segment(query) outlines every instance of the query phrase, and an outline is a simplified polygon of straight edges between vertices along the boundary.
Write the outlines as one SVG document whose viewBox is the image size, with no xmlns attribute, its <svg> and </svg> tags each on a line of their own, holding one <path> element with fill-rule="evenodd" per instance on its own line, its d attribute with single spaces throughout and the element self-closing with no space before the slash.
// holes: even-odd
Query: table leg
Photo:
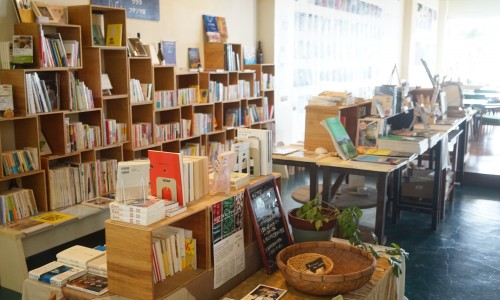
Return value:
<svg viewBox="0 0 500 300">
<path fill-rule="evenodd" d="M 399 221 L 400 215 L 400 207 L 399 209 L 401 190 L 401 177 L 402 175 L 401 168 L 399 168 L 393 172 L 392 178 L 393 182 L 392 189 L 392 223 L 395 224 Z"/>
<path fill-rule="evenodd" d="M 318 181 L 318 177 L 317 172 L 318 172 L 318 168 L 316 165 L 314 166 L 309 167 L 310 181 L 310 193 L 309 200 L 311 200 L 315 198 L 318 193 L 319 185 Z"/>
<path fill-rule="evenodd" d="M 441 160 L 442 140 L 440 140 L 435 146 L 432 152 L 435 156 L 434 171 L 434 189 L 432 205 L 432 223 L 431 225 L 433 230 L 436 230 L 439 223 L 440 209 L 440 201 L 442 201 L 441 188 L 441 171 L 442 167 L 441 164 Z"/>
<path fill-rule="evenodd" d="M 385 241 L 384 231 L 385 223 L 385 211 L 387 195 L 387 189 L 388 173 L 379 173 L 377 177 L 377 181 L 376 185 L 377 189 L 377 199 L 376 214 L 375 231 L 375 235 L 378 237 L 379 243 L 383 245 Z"/>
</svg>

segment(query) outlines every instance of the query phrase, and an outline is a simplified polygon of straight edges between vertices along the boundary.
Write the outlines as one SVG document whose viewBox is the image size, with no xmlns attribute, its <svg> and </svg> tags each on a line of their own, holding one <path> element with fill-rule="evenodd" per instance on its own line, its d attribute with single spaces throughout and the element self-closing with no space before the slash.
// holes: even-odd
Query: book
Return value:
<svg viewBox="0 0 500 300">
<path fill-rule="evenodd" d="M 14 35 L 13 37 L 12 52 L 11 63 L 16 64 L 29 64 L 33 63 L 33 36 L 29 35 Z"/>
<path fill-rule="evenodd" d="M 381 149 L 391 150 L 421 154 L 425 152 L 429 147 L 429 139 L 425 137 L 409 136 L 405 136 L 395 135 L 391 134 L 383 137 L 379 137 L 378 142 L 378 147 Z"/>
<path fill-rule="evenodd" d="M 128 212 L 148 214 L 154 213 L 156 211 L 161 209 L 165 209 L 165 201 L 156 197 L 150 196 L 146 201 L 138 200 L 130 202 L 126 204 L 119 202 L 115 201 L 109 204 L 110 211 L 113 210 L 119 210 Z"/>
<path fill-rule="evenodd" d="M 30 234 L 34 232 L 36 232 L 45 228 L 48 228 L 53 226 L 52 224 L 35 220 L 34 220 L 30 218 L 24 218 L 16 221 L 17 222 L 7 224 L 6 226 L 12 229 L 20 231 L 26 234 Z M 2 210 L 0 207 L 0 211 Z"/>
<path fill-rule="evenodd" d="M 210 179 L 210 194 L 214 194 L 219 192 L 223 192 L 228 193 L 230 190 L 230 175 L 233 169 L 234 165 L 236 161 L 236 153 L 232 151 L 224 151 L 226 152 L 219 153 L 215 162 L 214 171 L 209 175 Z"/>
<path fill-rule="evenodd" d="M 107 25 L 106 38 L 106 46 L 122 46 L 122 24 L 109 24 Z"/>
<path fill-rule="evenodd" d="M 183 154 L 181 153 L 168 152 L 149 150 L 148 155 L 150 162 L 150 172 L 149 174 L 150 178 L 151 194 L 162 199 L 178 202 L 181 206 L 185 205 L 185 202 L 183 194 L 184 181 L 183 170 Z"/>
<path fill-rule="evenodd" d="M 271 174 L 272 170 L 272 131 L 264 129 L 242 128 L 238 128 L 237 133 L 237 139 L 244 139 L 250 137 L 254 137 L 258 138 L 259 142 L 260 166 L 260 175 L 267 175 Z M 251 142 L 250 149 L 250 156 L 252 156 L 252 149 L 253 147 Z M 255 160 L 253 166 L 256 167 Z M 251 175 L 257 176 L 255 173 Z"/>
<path fill-rule="evenodd" d="M 75 267 L 55 261 L 54 261 L 35 269 L 29 271 L 28 274 L 30 279 L 41 281 L 58 287 L 62 287 L 69 281 L 81 276 L 86 273 L 85 269 Z"/>
<path fill-rule="evenodd" d="M 105 252 L 101 251 L 91 248 L 79 245 L 75 245 L 71 247 L 57 253 L 56 255 L 57 261 L 66 264 L 78 267 L 85 268 L 87 267 L 87 263 L 92 260 L 104 255 Z"/>
<path fill-rule="evenodd" d="M 188 62 L 189 68 L 194 69 L 202 68 L 201 67 L 201 63 L 200 54 L 199 48 L 188 48 Z"/>
<path fill-rule="evenodd" d="M 130 52 L 131 56 L 138 57 L 144 57 L 148 56 L 148 54 L 143 44 L 139 38 L 128 38 L 128 48 Z"/>
<path fill-rule="evenodd" d="M 138 213 L 127 212 L 119 210 L 112 209 L 110 212 L 110 217 L 112 220 L 116 220 L 132 224 L 141 225 L 146 226 L 161 220 L 166 217 L 165 209 L 159 209 L 155 212 L 146 214 Z"/>
<path fill-rule="evenodd" d="M 219 32 L 217 21 L 217 17 L 208 15 L 203 15 L 203 21 L 205 32 L 208 42 L 221 42 L 221 36 Z"/>
<path fill-rule="evenodd" d="M 117 180 L 116 199 L 117 201 L 126 203 L 140 199 L 145 201 L 148 195 L 149 173 L 150 166 L 148 160 L 134 160 L 132 161 L 119 161 L 117 167 Z"/>
<path fill-rule="evenodd" d="M 166 210 L 165 215 L 165 216 L 170 217 L 172 217 L 182 213 L 186 211 L 187 211 L 187 206 L 178 206 L 178 207 L 172 209 Z"/>
<path fill-rule="evenodd" d="M 356 148 L 352 142 L 344 127 L 340 121 L 339 117 L 332 117 L 321 121 L 320 123 L 328 132 L 339 156 L 344 160 L 348 160 L 358 155 Z"/>
<path fill-rule="evenodd" d="M 265 300 L 276 300 L 281 298 L 286 294 L 287 290 L 262 284 L 259 284 L 259 285 L 241 299 L 242 300 L 267 299 Z"/>
<path fill-rule="evenodd" d="M 243 53 L 244 65 L 251 65 L 256 64 L 256 52 L 255 47 L 251 46 L 245 46 L 243 49 Z"/>
<path fill-rule="evenodd" d="M 368 149 L 362 154 L 370 155 L 387 156 L 398 157 L 402 157 L 410 159 L 414 157 L 415 153 L 397 151 L 380 149 Z"/>
<path fill-rule="evenodd" d="M 68 282 L 66 285 L 69 288 L 81 291 L 95 295 L 102 295 L 108 291 L 108 281 L 106 277 L 101 276 L 88 273 L 79 277 Z"/>
<path fill-rule="evenodd" d="M 106 45 L 106 41 L 103 34 L 104 22 L 104 18 L 103 14 L 92 14 L 92 40 L 93 46 L 104 46 Z"/>
<path fill-rule="evenodd" d="M 351 159 L 354 161 L 363 162 L 377 163 L 393 165 L 398 165 L 402 163 L 404 163 L 408 161 L 408 159 L 400 157 L 383 156 L 377 155 L 369 155 L 365 154 L 363 155 L 359 155 Z"/>
<path fill-rule="evenodd" d="M 39 216 L 32 217 L 32 219 L 38 221 L 53 224 L 58 224 L 73 220 L 77 218 L 76 216 L 59 212 L 57 211 L 51 211 L 46 213 L 38 215 Z"/>
<path fill-rule="evenodd" d="M 228 38 L 228 33 L 226 21 L 225 17 L 216 17 L 217 26 L 220 37 L 220 41 L 224 43 L 227 42 Z"/>
<path fill-rule="evenodd" d="M 0 110 L 13 109 L 14 109 L 14 101 L 12 97 L 12 85 L 10 84 L 0 84 Z"/>
<path fill-rule="evenodd" d="M 165 64 L 170 65 L 176 65 L 176 42 L 174 41 L 161 41 L 161 49 L 163 57 Z"/>
<path fill-rule="evenodd" d="M 356 133 L 356 146 L 373 147 L 377 147 L 377 141 L 379 134 L 379 122 L 375 120 L 367 119 L 358 119 L 358 125 Z"/>
<path fill-rule="evenodd" d="M 83 205 L 86 205 L 99 208 L 101 209 L 105 209 L 109 208 L 109 204 L 114 201 L 113 199 L 102 197 L 98 197 L 100 198 L 96 198 L 86 201 L 82 202 Z"/>
</svg>

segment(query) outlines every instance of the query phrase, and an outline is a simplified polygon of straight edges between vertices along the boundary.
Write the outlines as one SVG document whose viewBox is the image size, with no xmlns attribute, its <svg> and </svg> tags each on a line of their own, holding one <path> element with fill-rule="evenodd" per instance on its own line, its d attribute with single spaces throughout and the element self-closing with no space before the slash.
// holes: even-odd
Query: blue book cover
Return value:
<svg viewBox="0 0 500 300">
<path fill-rule="evenodd" d="M 51 284 L 51 278 L 53 277 L 61 274 L 72 269 L 72 267 L 65 265 L 61 265 L 63 266 L 59 266 L 47 272 L 40 275 L 39 280 L 40 281 L 50 284 Z"/>
<path fill-rule="evenodd" d="M 208 42 L 221 42 L 221 38 L 217 23 L 217 17 L 215 16 L 203 15 L 203 21 L 205 29 L 205 32 L 207 36 L 208 40 Z"/>
<path fill-rule="evenodd" d="M 176 65 L 176 42 L 174 41 L 161 41 L 162 53 L 164 58 L 165 64 L 170 65 Z"/>
</svg>

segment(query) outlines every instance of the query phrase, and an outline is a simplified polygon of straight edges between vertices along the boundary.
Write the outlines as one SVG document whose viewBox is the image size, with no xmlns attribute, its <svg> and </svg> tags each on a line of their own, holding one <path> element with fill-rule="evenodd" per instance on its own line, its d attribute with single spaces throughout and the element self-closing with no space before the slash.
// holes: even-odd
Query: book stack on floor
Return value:
<svg viewBox="0 0 500 300">
<path fill-rule="evenodd" d="M 153 254 L 154 282 L 156 283 L 164 280 L 169 276 L 173 276 L 174 274 L 183 270 L 197 270 L 196 249 L 196 239 L 194 239 L 192 231 L 187 229 L 171 226 L 166 226 L 161 232 L 157 232 L 153 238 Z"/>
<path fill-rule="evenodd" d="M 125 203 L 117 201 L 112 202 L 109 206 L 110 210 L 110 219 L 139 225 L 148 225 L 163 219 L 166 215 L 167 210 L 173 209 L 178 206 L 178 202 L 169 202 L 150 195 L 146 200 L 140 199 Z"/>
<path fill-rule="evenodd" d="M 75 267 L 58 261 L 54 261 L 35 269 L 31 270 L 28 274 L 30 279 L 31 279 L 47 283 L 48 284 L 59 287 L 63 287 L 67 282 L 83 275 L 86 273 L 86 269 Z"/>
</svg>

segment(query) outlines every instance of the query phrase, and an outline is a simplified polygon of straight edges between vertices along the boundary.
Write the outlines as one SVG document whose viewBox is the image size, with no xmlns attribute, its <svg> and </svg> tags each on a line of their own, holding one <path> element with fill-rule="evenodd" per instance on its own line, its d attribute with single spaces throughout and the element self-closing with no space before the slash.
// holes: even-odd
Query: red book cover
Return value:
<svg viewBox="0 0 500 300">
<path fill-rule="evenodd" d="M 178 153 L 148 150 L 148 155 L 150 162 L 150 177 L 151 193 L 152 195 L 166 200 L 177 201 L 182 207 L 185 203 L 183 197 L 183 183 L 182 166 L 183 160 L 182 153 Z"/>
</svg>

